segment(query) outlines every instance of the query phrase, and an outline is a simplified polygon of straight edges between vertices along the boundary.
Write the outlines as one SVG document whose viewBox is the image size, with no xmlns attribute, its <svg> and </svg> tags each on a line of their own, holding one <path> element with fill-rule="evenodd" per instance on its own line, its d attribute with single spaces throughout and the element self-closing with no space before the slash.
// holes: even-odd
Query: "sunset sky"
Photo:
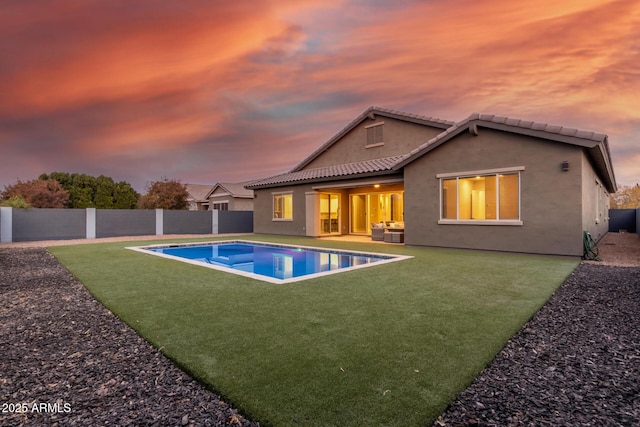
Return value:
<svg viewBox="0 0 640 427">
<path fill-rule="evenodd" d="M 618 185 L 640 183 L 640 1 L 540 0 L 534 2 L 453 0 L 410 1 L 352 0 L 153 1 L 149 0 L 6 0 L 0 8 L 0 187 L 55 171 L 102 174 L 131 183 L 139 192 L 151 181 L 167 178 L 187 183 L 209 183 L 255 179 L 287 171 L 371 105 L 455 121 L 462 120 L 475 111 L 607 133 Z"/>
</svg>

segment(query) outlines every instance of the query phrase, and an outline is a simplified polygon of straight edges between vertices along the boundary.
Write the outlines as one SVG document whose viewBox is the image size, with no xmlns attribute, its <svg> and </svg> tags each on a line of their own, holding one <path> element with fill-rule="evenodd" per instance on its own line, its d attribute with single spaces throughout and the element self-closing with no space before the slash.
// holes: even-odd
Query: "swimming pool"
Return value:
<svg viewBox="0 0 640 427">
<path fill-rule="evenodd" d="M 236 240 L 187 244 L 166 244 L 126 248 L 133 250 L 245 276 L 273 283 L 288 283 L 336 273 L 411 258 L 406 256 L 377 253 L 348 251 L 300 246 L 266 244 L 261 242 Z"/>
</svg>

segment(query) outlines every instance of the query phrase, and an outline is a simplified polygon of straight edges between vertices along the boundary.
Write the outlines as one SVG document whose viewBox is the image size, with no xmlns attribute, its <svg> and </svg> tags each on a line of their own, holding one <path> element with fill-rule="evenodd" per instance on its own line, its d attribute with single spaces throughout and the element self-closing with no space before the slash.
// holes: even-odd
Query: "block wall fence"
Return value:
<svg viewBox="0 0 640 427">
<path fill-rule="evenodd" d="M 0 207 L 0 242 L 14 242 L 47 240 L 90 239 L 108 237 L 178 234 L 206 234 L 249 233 L 253 232 L 253 211 L 182 211 L 155 209 L 157 210 L 116 210 L 89 208 L 83 209 L 20 209 L 8 207 Z"/>
<path fill-rule="evenodd" d="M 613 209 L 609 210 L 609 232 L 618 232 L 621 230 L 632 233 L 636 233 L 640 235 L 640 208 L 635 209 Z"/>
</svg>

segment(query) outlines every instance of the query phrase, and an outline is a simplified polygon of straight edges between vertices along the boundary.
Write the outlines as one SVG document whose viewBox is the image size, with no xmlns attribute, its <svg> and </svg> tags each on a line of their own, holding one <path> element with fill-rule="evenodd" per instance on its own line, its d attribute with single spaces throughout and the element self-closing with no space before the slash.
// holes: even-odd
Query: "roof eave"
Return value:
<svg viewBox="0 0 640 427">
<path fill-rule="evenodd" d="M 311 184 L 319 182 L 323 182 L 342 181 L 351 179 L 355 179 L 398 174 L 399 171 L 392 169 L 378 171 L 354 174 L 339 175 L 335 176 L 311 178 L 293 181 L 281 182 L 258 185 L 246 187 L 254 190 L 283 187 L 298 185 Z"/>
<path fill-rule="evenodd" d="M 617 190 L 617 185 L 609 153 L 607 139 L 603 143 L 599 144 L 594 147 L 587 150 L 587 153 L 604 183 L 606 188 L 609 193 L 615 193 Z"/>
<path fill-rule="evenodd" d="M 612 193 L 618 190 L 609 151 L 607 135 L 595 134 L 590 138 L 585 138 L 575 135 L 570 135 L 529 128 L 525 128 L 481 120 L 477 120 L 476 126 L 509 132 L 573 145 L 585 149 L 595 165 L 598 173 L 605 183 L 608 192 Z"/>
<path fill-rule="evenodd" d="M 484 128 L 491 129 L 565 143 L 586 149 L 592 159 L 598 166 L 598 171 L 607 184 L 607 191 L 615 192 L 617 187 L 609 152 L 607 135 L 600 135 L 596 138 L 583 138 L 579 136 L 549 132 L 544 130 L 515 126 L 504 123 L 498 123 L 480 119 L 480 114 L 475 113 L 411 152 L 402 160 L 394 165 L 394 169 L 398 170 L 453 138 L 466 131 L 477 132 L 477 128 Z"/>
</svg>

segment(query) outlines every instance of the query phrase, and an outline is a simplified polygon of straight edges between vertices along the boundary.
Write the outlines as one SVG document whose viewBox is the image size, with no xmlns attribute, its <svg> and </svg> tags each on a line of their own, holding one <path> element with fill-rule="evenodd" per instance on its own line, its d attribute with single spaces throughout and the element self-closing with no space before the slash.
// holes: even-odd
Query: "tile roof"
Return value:
<svg viewBox="0 0 640 427">
<path fill-rule="evenodd" d="M 221 182 L 216 184 L 216 186 L 220 186 L 230 194 L 235 197 L 239 197 L 252 198 L 253 196 L 253 191 L 245 188 L 245 185 L 249 183 L 249 181 L 244 182 L 236 183 L 225 183 Z M 212 192 L 216 189 L 214 188 Z"/>
<path fill-rule="evenodd" d="M 278 186 L 296 182 L 320 180 L 327 178 L 336 178 L 357 175 L 369 175 L 389 173 L 394 173 L 393 166 L 405 157 L 400 155 L 344 164 L 304 170 L 286 173 L 261 180 L 255 181 L 245 186 L 248 188 L 256 188 Z"/>
<path fill-rule="evenodd" d="M 452 126 L 428 141 L 412 150 L 400 161 L 393 167 L 400 168 L 434 148 L 463 132 L 470 130 L 474 126 L 489 128 L 541 138 L 591 148 L 599 144 L 607 144 L 607 135 L 598 133 L 542 123 L 486 114 L 473 113 L 468 117 Z"/>
<path fill-rule="evenodd" d="M 287 173 L 252 182 L 245 188 L 257 188 L 272 187 L 310 181 L 318 181 L 328 178 L 394 173 L 400 171 L 404 166 L 458 135 L 464 132 L 478 133 L 478 128 L 488 128 L 570 144 L 586 148 L 600 173 L 607 182 L 607 187 L 610 192 L 615 192 L 616 184 L 610 157 L 607 135 L 599 133 L 560 126 L 487 114 L 474 113 L 465 119 L 457 123 L 441 121 L 444 131 L 406 154 L 352 163 L 312 169 L 302 169 L 308 162 L 322 153 L 330 145 L 336 142 L 371 112 L 385 114 L 401 114 L 405 117 L 417 117 L 421 120 L 439 120 L 375 107 L 371 107 L 314 153 Z"/>
<path fill-rule="evenodd" d="M 566 136 L 598 142 L 603 142 L 607 137 L 607 135 L 589 131 L 583 131 L 573 128 L 568 128 L 561 126 L 516 119 L 511 119 L 507 117 L 485 114 L 474 113 L 466 119 L 467 121 L 476 120 L 489 123 L 499 124 L 503 124 L 507 126 L 523 129 L 529 129 L 537 131 Z"/>
<path fill-rule="evenodd" d="M 213 187 L 213 185 L 207 184 L 185 184 L 187 191 L 193 200 L 205 200 L 208 193 Z"/>
<path fill-rule="evenodd" d="M 487 114 L 473 113 L 467 118 L 454 125 L 430 140 L 412 150 L 393 166 L 398 170 L 459 134 L 468 131 L 477 134 L 479 128 L 488 128 L 560 142 L 578 146 L 586 148 L 600 173 L 607 183 L 607 190 L 614 193 L 617 188 L 610 155 L 607 135 L 590 131 L 584 131 L 566 127 Z"/>
</svg>

